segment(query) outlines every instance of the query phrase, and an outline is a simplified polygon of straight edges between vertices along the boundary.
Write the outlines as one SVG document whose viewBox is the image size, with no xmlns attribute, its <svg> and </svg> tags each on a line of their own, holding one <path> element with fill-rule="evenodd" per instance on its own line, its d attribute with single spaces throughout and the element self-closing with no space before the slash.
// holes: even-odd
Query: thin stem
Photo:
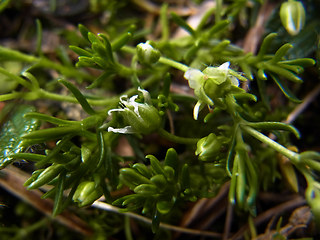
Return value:
<svg viewBox="0 0 320 240">
<path fill-rule="evenodd" d="M 170 66 L 182 71 L 185 72 L 189 69 L 189 67 L 181 63 L 164 57 L 160 57 L 159 62 Z"/>
<path fill-rule="evenodd" d="M 276 142 L 271 139 L 258 131 L 248 126 L 242 125 L 241 124 L 241 128 L 247 133 L 264 143 L 268 145 L 272 148 L 278 152 L 282 154 L 288 158 L 293 161 L 294 164 L 298 164 L 299 162 L 299 154 L 296 153 L 288 149 Z"/>
<path fill-rule="evenodd" d="M 126 221 L 124 221 L 125 227 L 125 232 L 126 240 L 133 240 L 132 233 L 131 234 L 130 220 L 129 216 L 126 215 L 124 220 Z"/>
<path fill-rule="evenodd" d="M 21 228 L 18 231 L 13 239 L 19 239 L 26 238 L 29 234 L 42 227 L 43 227 L 48 224 L 49 220 L 48 218 L 43 218 L 43 219 L 27 227 Z"/>
<path fill-rule="evenodd" d="M 152 220 L 148 218 L 135 213 L 129 212 L 124 212 L 119 208 L 103 202 L 99 201 L 95 201 L 92 206 L 96 208 L 98 208 L 107 211 L 125 215 L 146 223 L 151 224 Z M 160 228 L 166 229 L 178 232 L 195 235 L 211 237 L 217 238 L 221 239 L 221 234 L 219 233 L 208 231 L 204 231 L 195 229 L 191 229 L 170 225 L 171 224 L 160 223 Z"/>
<path fill-rule="evenodd" d="M 217 0 L 216 2 L 216 6 L 215 19 L 215 23 L 218 23 L 221 19 L 222 7 L 223 1 L 221 0 Z"/>
<path fill-rule="evenodd" d="M 197 138 L 190 138 L 180 137 L 172 134 L 161 128 L 158 131 L 159 135 L 165 138 L 170 141 L 177 143 L 186 144 L 195 144 L 200 140 Z"/>
<path fill-rule="evenodd" d="M 165 57 L 160 57 L 159 62 L 164 64 L 175 68 L 184 72 L 186 72 L 187 71 L 189 67 L 188 66 L 176 61 L 170 59 Z M 135 48 L 130 47 L 126 46 L 125 46 L 120 49 L 128 53 L 132 54 L 136 54 Z"/>
</svg>

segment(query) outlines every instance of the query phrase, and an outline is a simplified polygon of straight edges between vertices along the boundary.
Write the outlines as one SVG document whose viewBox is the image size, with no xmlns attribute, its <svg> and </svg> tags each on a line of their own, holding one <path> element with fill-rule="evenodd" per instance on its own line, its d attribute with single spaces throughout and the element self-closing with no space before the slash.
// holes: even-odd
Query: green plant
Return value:
<svg viewBox="0 0 320 240">
<path fill-rule="evenodd" d="M 130 25 L 123 32 L 113 36 L 103 33 L 95 34 L 80 24 L 79 29 L 82 44 L 69 46 L 79 57 L 75 66 L 54 62 L 42 54 L 38 57 L 0 46 L 1 62 L 13 61 L 28 65 L 21 74 L 15 74 L 0 66 L 0 73 L 12 82 L 0 97 L 0 101 L 36 101 L 42 99 L 80 104 L 87 117 L 80 120 L 63 119 L 52 115 L 37 112 L 30 106 L 19 108 L 2 129 L 0 140 L 1 152 L 0 167 L 4 168 L 13 161 L 22 159 L 34 162 L 38 168 L 24 184 L 29 189 L 38 189 L 45 185 L 53 186 L 42 198 L 54 198 L 53 216 L 58 215 L 74 202 L 81 207 L 90 205 L 103 195 L 108 203 L 124 207 L 128 211 L 138 211 L 152 218 L 152 231 L 157 232 L 160 222 L 169 218 L 187 202 L 215 196 L 223 183 L 230 181 L 229 202 L 242 212 L 256 216 L 256 201 L 259 190 L 269 190 L 280 175 L 278 168 L 279 153 L 289 159 L 290 163 L 282 169 L 284 177 L 297 179 L 293 167 L 301 173 L 307 182 L 306 197 L 316 221 L 320 221 L 319 209 L 320 187 L 318 180 L 320 153 L 313 151 L 292 151 L 290 133 L 299 139 L 300 133 L 292 125 L 281 122 L 283 116 L 271 110 L 266 84 L 273 80 L 288 100 L 295 103 L 301 102 L 290 89 L 293 83 L 302 83 L 301 75 L 305 69 L 315 65 L 315 60 L 303 56 L 288 60 L 287 54 L 293 46 L 288 42 L 271 52 L 272 43 L 278 37 L 275 32 L 265 36 L 257 54 L 246 53 L 228 40 L 233 23 L 245 6 L 238 1 L 220 11 L 223 1 L 217 1 L 217 8 L 207 10 L 196 28 L 191 27 L 183 18 L 174 13 L 168 14 L 166 3 L 161 7 L 160 18 L 162 26 L 162 36 L 157 40 L 142 42 L 136 26 Z M 45 68 L 55 70 L 60 77 L 53 79 L 54 90 L 65 86 L 71 94 L 64 95 L 57 92 L 52 93 L 51 87 L 38 73 Z M 174 93 L 170 90 L 171 82 L 182 74 L 195 95 Z M 171 147 L 164 154 L 159 150 L 149 152 L 149 144 L 143 141 L 148 135 L 170 142 Z M 130 158 L 116 154 L 115 147 L 123 136 L 127 139 L 134 153 Z M 170 38 L 169 26 L 171 20 L 189 34 L 179 39 Z M 50 144 L 54 147 L 48 147 L 44 154 L 25 152 L 26 148 L 36 144 Z M 111 192 L 126 185 L 132 191 L 117 199 L 111 196 Z M 257 83 L 257 92 L 251 92 L 247 87 L 252 82 Z M 88 75 L 87 69 L 96 69 L 100 76 Z M 39 122 L 51 125 L 47 128 L 39 129 Z M 183 125 L 180 119 L 184 119 L 189 125 L 187 131 Z M 213 11 L 215 15 L 214 25 L 209 19 Z M 120 91 L 119 85 L 126 87 Z M 293 188 L 298 190 L 294 182 Z M 79 86 L 86 86 L 85 90 Z"/>
</svg>

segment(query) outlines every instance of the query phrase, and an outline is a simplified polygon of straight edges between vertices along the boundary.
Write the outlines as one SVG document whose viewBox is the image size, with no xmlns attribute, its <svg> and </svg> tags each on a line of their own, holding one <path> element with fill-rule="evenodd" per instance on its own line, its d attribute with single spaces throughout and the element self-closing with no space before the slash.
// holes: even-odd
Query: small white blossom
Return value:
<svg viewBox="0 0 320 240">
<path fill-rule="evenodd" d="M 230 63 L 226 62 L 218 67 L 208 67 L 201 71 L 198 69 L 190 68 L 185 72 L 184 76 L 188 81 L 190 88 L 194 89 L 194 93 L 198 100 L 194 108 L 193 115 L 197 121 L 198 114 L 203 108 L 206 104 L 211 106 L 214 105 L 214 101 L 212 98 L 217 97 L 211 94 L 221 92 L 228 84 L 230 87 L 230 84 L 237 87 L 239 86 L 239 82 L 237 78 L 231 74 L 229 69 Z M 211 97 L 207 96 L 210 95 Z"/>
<path fill-rule="evenodd" d="M 108 132 L 120 133 L 124 134 L 143 133 L 147 134 L 157 129 L 160 125 L 161 120 L 157 109 L 151 105 L 151 99 L 149 93 L 145 90 L 138 88 L 139 91 L 143 94 L 144 98 L 144 103 L 140 103 L 136 102 L 138 95 L 134 95 L 128 99 L 128 96 L 126 95 L 120 97 L 120 104 L 121 108 L 109 110 L 108 113 L 110 115 L 113 113 L 118 113 L 122 115 L 126 124 L 130 125 L 120 128 L 108 127 Z"/>
</svg>

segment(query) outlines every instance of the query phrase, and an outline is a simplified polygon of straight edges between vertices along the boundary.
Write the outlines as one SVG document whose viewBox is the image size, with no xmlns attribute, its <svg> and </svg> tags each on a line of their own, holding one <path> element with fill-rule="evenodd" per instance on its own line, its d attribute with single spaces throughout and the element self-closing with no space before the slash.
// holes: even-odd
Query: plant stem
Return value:
<svg viewBox="0 0 320 240">
<path fill-rule="evenodd" d="M 164 64 L 175 68 L 184 72 L 186 72 L 187 71 L 189 67 L 181 63 L 170 59 L 165 57 L 160 57 L 159 62 Z M 125 46 L 120 49 L 126 52 L 131 54 L 135 54 L 136 53 L 135 48 L 127 47 L 129 46 Z"/>
<path fill-rule="evenodd" d="M 131 234 L 130 219 L 128 215 L 125 215 L 124 220 L 125 228 L 125 232 L 126 240 L 133 240 L 132 234 Z"/>
<path fill-rule="evenodd" d="M 195 144 L 200 140 L 197 138 L 190 138 L 180 137 L 172 134 L 161 128 L 158 131 L 159 135 L 171 141 L 176 143 L 187 144 Z"/>
<path fill-rule="evenodd" d="M 182 71 L 185 72 L 187 71 L 189 67 L 179 62 L 163 57 L 160 57 L 159 62 L 170 66 Z"/>
<path fill-rule="evenodd" d="M 298 164 L 299 162 L 299 154 L 296 153 L 286 148 L 268 137 L 256 130 L 248 126 L 242 125 L 241 124 L 241 128 L 247 133 L 264 143 L 268 145 L 272 148 L 278 152 L 282 154 L 291 160 L 294 164 Z"/>
</svg>

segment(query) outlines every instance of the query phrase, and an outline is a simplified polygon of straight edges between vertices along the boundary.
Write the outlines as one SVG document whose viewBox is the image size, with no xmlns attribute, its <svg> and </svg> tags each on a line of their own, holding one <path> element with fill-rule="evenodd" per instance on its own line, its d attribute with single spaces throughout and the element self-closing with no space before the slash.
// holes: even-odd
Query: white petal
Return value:
<svg viewBox="0 0 320 240">
<path fill-rule="evenodd" d="M 198 116 L 199 110 L 200 112 L 203 106 L 200 106 L 203 104 L 199 101 L 198 101 L 195 106 L 193 112 L 193 116 L 196 121 L 198 118 Z"/>
<path fill-rule="evenodd" d="M 230 65 L 230 62 L 226 62 L 224 63 L 218 67 L 218 69 L 223 70 L 228 70 Z"/>
<path fill-rule="evenodd" d="M 190 68 L 185 72 L 184 76 L 186 80 L 187 79 L 189 83 L 190 88 L 195 89 L 199 88 L 201 86 L 203 77 L 204 74 L 198 69 Z"/>
<path fill-rule="evenodd" d="M 123 128 L 118 128 L 108 127 L 108 132 L 111 132 L 125 134 L 130 134 L 135 133 L 132 128 L 131 126 L 127 126 Z"/>
<path fill-rule="evenodd" d="M 149 92 L 145 90 L 140 88 L 141 87 L 138 87 L 138 91 L 139 91 L 143 94 L 144 100 L 146 103 L 151 104 L 151 98 Z"/>
<path fill-rule="evenodd" d="M 122 112 L 126 110 L 123 109 L 112 109 L 108 111 L 108 115 L 111 115 L 112 112 Z"/>
</svg>

